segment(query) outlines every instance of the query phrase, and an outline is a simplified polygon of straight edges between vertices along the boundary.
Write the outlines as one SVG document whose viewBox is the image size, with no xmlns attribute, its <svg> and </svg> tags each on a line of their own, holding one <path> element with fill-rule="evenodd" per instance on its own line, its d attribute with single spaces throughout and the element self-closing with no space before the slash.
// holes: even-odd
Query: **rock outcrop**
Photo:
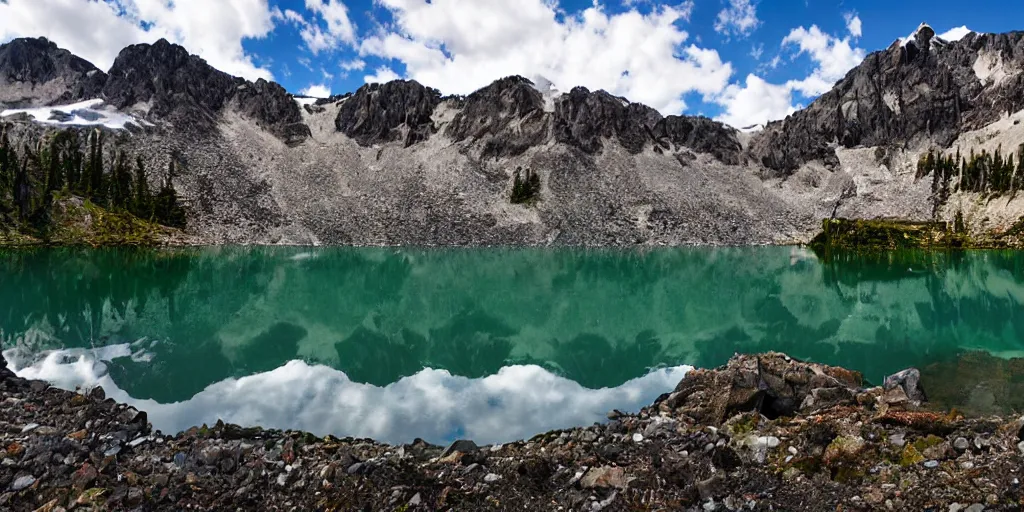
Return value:
<svg viewBox="0 0 1024 512">
<path fill-rule="evenodd" d="M 517 156 L 530 148 L 544 143 L 549 134 L 549 121 L 544 109 L 544 98 L 531 81 L 518 75 L 501 79 L 471 94 L 464 100 L 462 108 L 445 130 L 446 135 L 457 142 L 485 140 L 481 153 L 482 158 Z"/>
<path fill-rule="evenodd" d="M 365 146 L 402 139 L 405 148 L 426 139 L 437 131 L 432 119 L 433 111 L 441 101 L 441 94 L 435 89 L 429 88 L 410 80 L 396 80 L 383 84 L 367 84 L 359 88 L 356 93 L 342 103 L 335 122 L 337 130 Z"/>
<path fill-rule="evenodd" d="M 305 130 L 300 126 L 302 118 L 298 105 L 281 86 L 261 79 L 253 83 L 217 70 L 182 47 L 162 39 L 153 44 L 140 44 L 129 46 L 121 51 L 109 72 L 109 77 L 103 88 L 103 95 L 108 102 L 120 109 L 141 110 L 154 119 L 170 121 L 176 128 L 189 132 L 212 133 L 216 128 L 219 114 L 230 105 L 257 122 L 261 127 L 293 143 L 300 141 Z"/>
<path fill-rule="evenodd" d="M 839 165 L 834 149 L 837 144 L 841 147 L 905 145 L 919 143 L 949 146 L 962 131 L 980 128 L 996 120 L 1002 115 L 1024 109 L 1024 31 L 1001 34 L 970 34 L 955 43 L 938 39 L 930 27 L 924 24 L 906 44 L 896 41 L 888 49 L 871 54 L 832 89 L 805 108 L 780 121 L 771 123 L 751 141 L 749 150 L 752 157 L 767 168 L 786 175 L 811 160 L 822 160 L 829 168 Z"/>
<path fill-rule="evenodd" d="M 662 117 L 656 110 L 641 104 L 631 103 L 624 98 L 614 96 L 603 90 L 592 92 L 583 87 L 574 87 L 569 93 L 558 98 L 555 102 L 555 109 L 552 129 L 556 140 L 576 147 L 587 153 L 597 153 L 602 147 L 604 139 L 614 139 L 630 153 L 639 153 L 649 141 L 653 139 L 651 130 Z"/>
<path fill-rule="evenodd" d="M 90 63 L 59 47 L 54 43 L 44 38 L 20 38 L 0 46 L 0 107 L 17 108 L 44 105 L 62 104 L 98 97 L 104 86 L 107 75 Z"/>
</svg>

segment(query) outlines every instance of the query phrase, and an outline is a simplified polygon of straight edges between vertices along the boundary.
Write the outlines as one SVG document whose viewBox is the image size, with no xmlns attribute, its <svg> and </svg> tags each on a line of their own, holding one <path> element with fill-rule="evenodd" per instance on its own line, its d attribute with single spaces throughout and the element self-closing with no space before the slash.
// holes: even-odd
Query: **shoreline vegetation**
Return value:
<svg viewBox="0 0 1024 512">
<path fill-rule="evenodd" d="M 886 378 L 882 386 L 871 386 L 856 372 L 768 353 L 735 356 L 722 368 L 691 370 L 675 389 L 634 415 L 612 411 L 606 423 L 539 434 L 528 440 L 486 447 L 461 439 L 444 448 L 418 440 L 397 446 L 357 439 L 222 424 L 204 425 L 170 436 L 153 430 L 145 413 L 106 398 L 102 388 L 72 392 L 16 377 L 0 357 L 0 459 L 0 508 L 13 511 L 104 510 L 448 510 L 971 510 L 1019 510 L 1024 504 L 1021 463 L 1024 446 L 1024 417 L 973 417 L 929 407 L 920 372 L 912 368 Z"/>
<path fill-rule="evenodd" d="M 181 231 L 186 225 L 186 212 L 179 202 L 173 183 L 175 164 L 173 156 L 161 184 L 155 193 L 150 190 L 148 174 L 142 156 L 136 157 L 133 165 L 125 151 L 114 148 L 108 157 L 104 149 L 104 132 L 99 129 L 84 131 L 70 129 L 48 132 L 33 145 L 27 143 L 19 150 L 10 140 L 7 123 L 0 127 L 0 246 L 36 245 L 143 246 L 164 245 L 184 236 Z"/>
</svg>

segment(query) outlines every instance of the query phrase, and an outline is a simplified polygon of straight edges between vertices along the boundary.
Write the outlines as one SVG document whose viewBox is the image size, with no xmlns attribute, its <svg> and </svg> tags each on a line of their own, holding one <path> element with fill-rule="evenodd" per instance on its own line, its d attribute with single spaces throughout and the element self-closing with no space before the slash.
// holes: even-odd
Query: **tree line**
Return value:
<svg viewBox="0 0 1024 512">
<path fill-rule="evenodd" d="M 170 227 L 185 228 L 186 216 L 173 186 L 174 162 L 172 158 L 161 186 L 154 194 L 150 189 L 145 166 L 142 156 L 136 156 L 133 164 L 125 151 L 116 149 L 105 159 L 104 134 L 99 128 L 88 133 L 83 149 L 77 130 L 69 129 L 44 135 L 34 146 L 26 142 L 20 151 L 11 143 L 6 125 L 0 134 L 0 221 L 7 219 L 17 224 L 44 227 L 49 223 L 54 200 L 61 195 L 71 194 L 85 198 L 108 210 L 129 212 L 139 218 Z"/>
<path fill-rule="evenodd" d="M 972 149 L 969 156 L 963 157 L 958 149 L 955 155 L 944 156 L 930 151 L 919 160 L 917 171 L 917 178 L 933 176 L 933 193 L 940 193 L 944 190 L 948 192 L 956 178 L 954 191 L 963 191 L 999 195 L 1007 193 L 1015 193 L 1024 183 L 1024 143 L 1019 148 L 1016 161 L 1013 153 L 1004 156 L 1000 147 L 993 154 L 983 150 L 979 155 Z"/>
</svg>

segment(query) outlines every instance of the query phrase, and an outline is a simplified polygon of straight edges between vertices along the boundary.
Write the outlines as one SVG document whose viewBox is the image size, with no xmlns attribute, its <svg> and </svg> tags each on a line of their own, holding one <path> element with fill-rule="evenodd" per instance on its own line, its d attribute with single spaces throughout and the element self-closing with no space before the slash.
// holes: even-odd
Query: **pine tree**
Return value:
<svg viewBox="0 0 1024 512">
<path fill-rule="evenodd" d="M 175 174 L 175 164 L 172 157 L 169 166 L 168 173 L 163 185 L 154 200 L 154 218 L 159 224 L 183 229 L 186 225 L 186 216 L 184 210 L 179 203 L 176 192 L 173 186 L 173 178 Z"/>
<path fill-rule="evenodd" d="M 131 187 L 132 174 L 128 169 L 127 158 L 123 150 L 116 153 L 114 166 L 109 181 L 110 187 L 109 202 L 111 207 L 126 209 L 130 206 L 133 198 Z"/>
<path fill-rule="evenodd" d="M 15 176 L 13 184 L 13 199 L 19 215 L 20 219 L 27 220 L 30 210 L 31 202 L 28 169 L 30 155 L 26 154 L 23 158 L 18 171 Z"/>
<path fill-rule="evenodd" d="M 98 129 L 93 132 L 90 160 L 88 167 L 89 180 L 88 191 L 95 202 L 102 204 L 106 203 L 106 196 L 103 185 L 103 133 Z"/>
<path fill-rule="evenodd" d="M 147 181 L 144 162 L 141 156 L 137 156 L 136 160 L 134 184 L 135 195 L 132 213 L 141 218 L 148 220 L 152 219 L 153 215 L 152 197 L 151 197 Z"/>
</svg>

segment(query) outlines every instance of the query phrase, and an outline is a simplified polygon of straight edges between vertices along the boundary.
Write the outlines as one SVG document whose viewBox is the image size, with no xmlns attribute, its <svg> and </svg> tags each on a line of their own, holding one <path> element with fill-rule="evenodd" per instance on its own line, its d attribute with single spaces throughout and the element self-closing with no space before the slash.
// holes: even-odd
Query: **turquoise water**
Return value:
<svg viewBox="0 0 1024 512">
<path fill-rule="evenodd" d="M 800 357 L 861 370 L 872 383 L 901 368 L 952 361 L 965 351 L 978 350 L 1006 359 L 1024 352 L 1024 253 L 1008 252 L 844 254 L 823 262 L 810 252 L 786 247 L 661 249 L 644 251 L 553 249 L 501 249 L 281 248 L 257 247 L 166 250 L 50 249 L 0 252 L 0 334 L 7 359 L 25 375 L 46 378 L 66 387 L 101 384 L 109 392 L 155 411 L 154 424 L 171 430 L 217 417 L 347 435 L 364 433 L 389 440 L 413 439 L 418 428 L 439 440 L 484 430 L 469 415 L 490 415 L 497 441 L 544 429 L 599 420 L 610 407 L 638 408 L 675 386 L 686 366 L 709 367 L 723 364 L 733 353 L 778 350 Z M 537 417 L 507 426 L 511 414 L 545 416 L 551 408 L 570 409 L 547 423 Z"/>
</svg>

